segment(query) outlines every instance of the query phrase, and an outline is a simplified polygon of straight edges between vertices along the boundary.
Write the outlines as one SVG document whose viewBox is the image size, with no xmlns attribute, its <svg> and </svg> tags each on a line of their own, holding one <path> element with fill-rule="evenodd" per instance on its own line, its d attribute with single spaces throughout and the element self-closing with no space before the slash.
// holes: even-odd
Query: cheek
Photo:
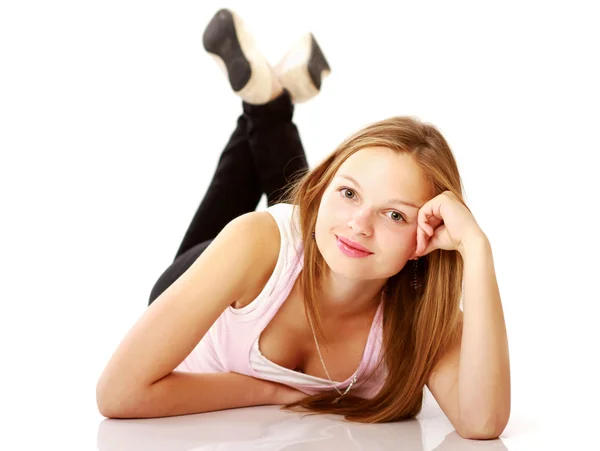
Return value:
<svg viewBox="0 0 600 451">
<path fill-rule="evenodd" d="M 406 246 L 409 247 L 416 247 L 417 243 L 417 226 L 414 226 L 407 232 L 405 238 L 404 236 Z"/>
<path fill-rule="evenodd" d="M 393 243 L 393 246 L 388 247 L 390 259 L 392 259 L 396 262 L 404 262 L 412 255 L 417 245 L 417 240 L 416 227 L 409 230 L 408 228 L 398 233 L 395 233 L 394 236 L 389 238 L 387 242 Z"/>
<path fill-rule="evenodd" d="M 342 199 L 336 198 L 337 193 L 325 193 L 321 201 L 318 212 L 316 227 L 319 230 L 329 230 L 334 227 L 336 227 L 343 223 L 344 218 L 348 218 L 348 214 L 352 211 L 349 203 L 345 203 Z"/>
<path fill-rule="evenodd" d="M 320 210 L 331 212 L 336 212 L 342 210 L 346 208 L 350 205 L 350 202 L 346 202 L 342 199 L 338 193 L 334 192 L 326 192 L 322 198 L 320 208 Z"/>
</svg>

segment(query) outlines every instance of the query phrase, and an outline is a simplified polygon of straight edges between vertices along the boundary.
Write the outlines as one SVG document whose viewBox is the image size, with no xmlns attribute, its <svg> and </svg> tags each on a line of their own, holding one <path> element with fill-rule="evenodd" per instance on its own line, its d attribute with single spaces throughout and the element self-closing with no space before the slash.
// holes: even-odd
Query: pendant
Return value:
<svg viewBox="0 0 600 451">
<path fill-rule="evenodd" d="M 332 404 L 334 404 L 338 403 L 341 398 L 348 393 L 356 381 L 357 377 L 357 375 L 355 375 L 351 382 L 343 394 L 342 394 L 333 401 L 332 400 Z"/>
</svg>

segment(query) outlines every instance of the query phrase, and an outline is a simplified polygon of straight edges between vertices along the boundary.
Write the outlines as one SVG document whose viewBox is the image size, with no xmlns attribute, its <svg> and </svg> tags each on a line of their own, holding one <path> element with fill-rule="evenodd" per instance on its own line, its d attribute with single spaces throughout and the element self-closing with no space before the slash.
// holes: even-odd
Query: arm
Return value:
<svg viewBox="0 0 600 451">
<path fill-rule="evenodd" d="M 459 366 L 458 392 L 462 421 L 470 430 L 481 431 L 495 437 L 499 436 L 506 426 L 510 415 L 510 372 L 508 342 L 503 310 L 495 273 L 491 247 L 486 235 L 474 236 L 473 241 L 467 241 L 460 251 L 464 261 L 464 317 L 461 354 Z"/>
<path fill-rule="evenodd" d="M 176 371 L 169 374 L 149 387 L 134 400 L 125 395 L 120 399 L 126 399 L 123 403 L 115 402 L 100 409 L 101 414 L 110 418 L 150 418 L 183 415 L 250 406 L 274 404 L 276 391 L 279 384 L 236 373 L 213 373 L 207 374 L 180 372 Z"/>
<path fill-rule="evenodd" d="M 209 410 L 214 407 L 219 388 L 223 388 L 219 395 L 227 396 L 228 390 L 236 391 L 231 381 L 241 381 L 240 377 L 217 375 L 192 376 L 177 374 L 167 377 L 195 347 L 216 320 L 226 308 L 237 300 L 245 299 L 267 280 L 274 268 L 279 250 L 279 232 L 275 222 L 267 212 L 254 212 L 241 216 L 230 222 L 186 272 L 180 277 L 151 304 L 122 341 L 110 359 L 97 384 L 97 403 L 101 413 L 130 412 L 135 413 L 140 405 L 144 406 L 140 411 L 157 413 L 162 407 L 151 403 L 164 403 L 170 395 L 175 397 L 169 412 L 180 411 L 189 413 Z M 191 389 L 198 393 L 186 392 L 190 399 L 184 402 L 185 391 Z M 203 386 L 202 381 L 211 382 Z"/>
<path fill-rule="evenodd" d="M 308 395 L 289 386 L 236 373 L 215 373 L 205 374 L 181 372 L 175 371 L 156 382 L 135 402 L 111 405 L 110 410 L 101 411 L 102 415 L 111 418 L 151 418 L 183 415 L 228 409 L 262 405 L 281 405 L 298 401 Z"/>
<path fill-rule="evenodd" d="M 481 235 L 468 242 L 459 250 L 464 260 L 464 311 L 462 319 L 462 334 L 449 352 L 438 362 L 427 384 L 434 397 L 457 431 L 463 438 L 480 439 L 497 438 L 506 427 L 510 414 L 510 369 L 507 336 L 502 307 L 494 270 L 491 249 L 487 238 Z"/>
</svg>

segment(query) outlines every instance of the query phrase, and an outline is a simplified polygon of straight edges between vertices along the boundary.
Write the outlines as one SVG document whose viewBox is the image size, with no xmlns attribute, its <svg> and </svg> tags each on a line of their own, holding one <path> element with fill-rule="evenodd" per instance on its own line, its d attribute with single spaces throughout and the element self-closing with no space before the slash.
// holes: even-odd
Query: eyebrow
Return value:
<svg viewBox="0 0 600 451">
<path fill-rule="evenodd" d="M 420 209 L 421 208 L 413 203 L 409 202 L 399 199 L 388 199 L 387 203 L 393 203 L 400 204 L 412 207 L 416 209 Z M 362 190 L 362 188 L 360 184 L 352 177 L 348 175 L 339 174 L 338 177 L 346 179 L 352 182 Z"/>
</svg>

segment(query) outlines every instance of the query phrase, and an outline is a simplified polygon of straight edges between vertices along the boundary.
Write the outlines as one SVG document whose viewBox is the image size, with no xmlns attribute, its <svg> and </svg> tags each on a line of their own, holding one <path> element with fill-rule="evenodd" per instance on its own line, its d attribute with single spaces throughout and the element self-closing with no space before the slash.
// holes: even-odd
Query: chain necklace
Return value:
<svg viewBox="0 0 600 451">
<path fill-rule="evenodd" d="M 346 395 L 355 383 L 357 379 L 358 374 L 355 374 L 351 381 L 350 385 L 347 388 L 344 393 L 339 390 L 332 379 L 325 365 L 320 349 L 318 342 L 313 324 L 311 318 L 310 313 L 307 312 L 309 321 L 315 342 L 318 354 L 324 370 L 332 385 L 340 396 L 335 399 L 331 404 L 335 404 L 345 395 Z"/>
<path fill-rule="evenodd" d="M 307 313 L 314 339 L 319 357 L 324 370 L 332 385 L 340 396 L 335 399 L 332 403 L 333 404 L 337 403 L 343 396 L 347 394 L 356 382 L 358 376 L 357 372 L 352 379 L 350 384 L 343 393 L 338 389 L 331 377 L 325 365 L 320 349 L 311 317 L 309 312 L 307 310 Z M 380 302 L 382 302 L 384 297 L 384 290 L 382 290 L 381 295 Z"/>
</svg>

